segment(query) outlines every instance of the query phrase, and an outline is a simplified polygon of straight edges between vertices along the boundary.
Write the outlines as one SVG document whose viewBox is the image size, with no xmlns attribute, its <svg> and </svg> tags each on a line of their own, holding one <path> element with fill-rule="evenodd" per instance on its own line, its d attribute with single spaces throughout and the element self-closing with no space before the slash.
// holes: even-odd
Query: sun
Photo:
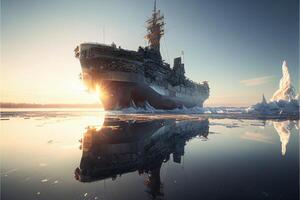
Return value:
<svg viewBox="0 0 300 200">
<path fill-rule="evenodd" d="M 76 98 L 76 99 L 80 99 L 78 103 L 89 104 L 98 104 L 102 105 L 101 98 L 103 95 L 102 89 L 101 89 L 100 85 L 98 85 L 94 88 L 92 89 L 87 86 L 83 81 L 75 81 L 69 84 L 69 91 L 71 91 L 74 96 L 75 94 Z"/>
</svg>

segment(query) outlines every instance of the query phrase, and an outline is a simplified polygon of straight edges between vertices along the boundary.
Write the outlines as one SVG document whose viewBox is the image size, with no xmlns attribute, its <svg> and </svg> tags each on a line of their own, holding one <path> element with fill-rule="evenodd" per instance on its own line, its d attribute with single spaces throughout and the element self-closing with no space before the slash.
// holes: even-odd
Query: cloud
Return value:
<svg viewBox="0 0 300 200">
<path fill-rule="evenodd" d="M 244 84 L 246 86 L 253 86 L 262 85 L 269 82 L 273 77 L 274 76 L 262 76 L 264 77 L 259 77 L 245 80 L 241 80 L 240 83 Z"/>
</svg>

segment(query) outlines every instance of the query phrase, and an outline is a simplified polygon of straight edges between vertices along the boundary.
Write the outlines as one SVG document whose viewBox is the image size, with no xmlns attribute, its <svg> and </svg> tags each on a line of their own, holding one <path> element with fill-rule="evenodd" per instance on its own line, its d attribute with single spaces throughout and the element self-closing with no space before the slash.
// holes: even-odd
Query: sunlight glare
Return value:
<svg viewBox="0 0 300 200">
<path fill-rule="evenodd" d="M 69 83 L 69 89 L 70 91 L 81 99 L 81 103 L 99 103 L 101 106 L 101 98 L 100 98 L 102 94 L 100 86 L 97 86 L 94 90 L 90 90 L 82 81 L 76 81 Z"/>
</svg>

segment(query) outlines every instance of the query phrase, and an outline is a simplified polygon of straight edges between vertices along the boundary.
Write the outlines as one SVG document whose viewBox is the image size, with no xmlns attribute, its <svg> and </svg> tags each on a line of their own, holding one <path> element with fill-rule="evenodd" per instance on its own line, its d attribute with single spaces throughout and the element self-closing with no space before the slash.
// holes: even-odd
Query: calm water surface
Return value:
<svg viewBox="0 0 300 200">
<path fill-rule="evenodd" d="M 299 144 L 298 121 L 272 121 L 220 119 L 204 118 L 200 116 L 170 115 L 113 115 L 102 112 L 63 111 L 59 112 L 50 111 L 22 112 L 1 112 L 1 199 L 6 200 L 22 199 L 26 200 L 39 199 L 51 200 L 56 199 L 106 199 L 110 200 L 127 199 L 173 199 L 205 199 L 209 200 L 224 199 L 281 199 L 286 200 L 299 199 Z"/>
</svg>

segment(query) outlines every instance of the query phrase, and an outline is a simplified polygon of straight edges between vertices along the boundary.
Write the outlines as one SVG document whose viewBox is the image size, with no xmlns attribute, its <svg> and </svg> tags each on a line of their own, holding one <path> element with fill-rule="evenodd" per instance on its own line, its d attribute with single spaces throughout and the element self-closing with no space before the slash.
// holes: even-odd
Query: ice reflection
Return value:
<svg viewBox="0 0 300 200">
<path fill-rule="evenodd" d="M 209 121 L 206 119 L 198 119 L 186 121 L 185 120 L 167 119 L 128 120 L 106 118 L 102 129 L 98 130 L 94 128 L 88 128 L 84 135 L 82 143 L 82 156 L 80 165 L 75 171 L 75 178 L 82 182 L 90 182 L 110 178 L 114 179 L 118 176 L 130 172 L 137 171 L 139 175 L 143 174 L 147 175 L 145 182 L 148 192 L 152 198 L 163 196 L 162 185 L 160 177 L 160 171 L 162 164 L 170 159 L 170 155 L 173 154 L 173 161 L 179 163 L 184 153 L 184 147 L 187 141 L 194 137 L 198 136 L 207 138 L 209 131 Z"/>
<path fill-rule="evenodd" d="M 273 125 L 278 134 L 280 138 L 281 144 L 281 150 L 283 157 L 286 154 L 287 146 L 289 142 L 291 131 L 294 127 L 297 129 L 297 123 L 293 121 L 280 121 L 276 122 L 273 122 Z"/>
</svg>

